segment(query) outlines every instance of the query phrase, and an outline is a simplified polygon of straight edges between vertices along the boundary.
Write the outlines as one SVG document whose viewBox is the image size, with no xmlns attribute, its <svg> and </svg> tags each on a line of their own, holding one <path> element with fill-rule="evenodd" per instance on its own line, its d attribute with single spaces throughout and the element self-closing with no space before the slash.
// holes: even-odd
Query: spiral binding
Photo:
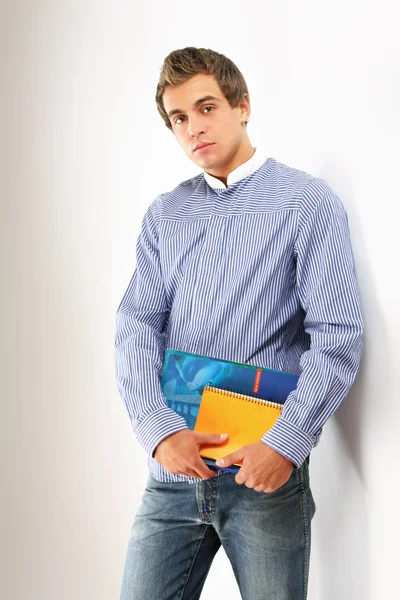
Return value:
<svg viewBox="0 0 400 600">
<path fill-rule="evenodd" d="M 281 411 L 283 407 L 282 404 L 260 398 L 257 398 L 237 392 L 231 389 L 223 389 L 208 385 L 204 386 L 204 391 L 208 390 L 217 392 L 222 393 L 227 396 L 239 398 L 250 402 L 265 406 L 268 406 L 272 408 L 275 408 Z"/>
</svg>

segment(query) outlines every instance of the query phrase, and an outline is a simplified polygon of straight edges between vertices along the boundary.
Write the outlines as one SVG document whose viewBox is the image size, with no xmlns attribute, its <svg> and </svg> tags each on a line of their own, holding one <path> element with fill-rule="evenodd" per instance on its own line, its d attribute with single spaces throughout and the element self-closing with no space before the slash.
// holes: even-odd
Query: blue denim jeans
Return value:
<svg viewBox="0 0 400 600">
<path fill-rule="evenodd" d="M 288 482 L 272 493 L 257 492 L 235 482 L 233 473 L 219 472 L 214 478 L 193 484 L 183 483 L 162 483 L 149 476 L 142 501 L 131 529 L 121 589 L 121 600 L 198 600 L 214 556 L 222 544 L 230 561 L 243 599 L 248 600 L 305 600 L 307 596 L 311 534 L 311 520 L 316 509 L 309 485 L 308 460 L 298 469 L 294 469 Z M 216 590 L 216 597 L 222 594 L 223 590 Z"/>
</svg>

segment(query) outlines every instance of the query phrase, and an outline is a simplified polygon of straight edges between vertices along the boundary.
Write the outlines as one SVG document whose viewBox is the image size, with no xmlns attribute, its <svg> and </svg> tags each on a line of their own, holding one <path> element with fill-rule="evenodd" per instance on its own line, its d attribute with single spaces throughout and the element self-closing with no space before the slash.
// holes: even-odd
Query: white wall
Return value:
<svg viewBox="0 0 400 600">
<path fill-rule="evenodd" d="M 318 510 L 314 520 L 310 589 L 310 600 L 377 600 L 396 597 L 399 524 L 397 507 L 400 404 L 397 387 L 400 330 L 398 268 L 400 90 L 398 10 L 395 0 L 248 2 L 147 2 L 71 0 L 13 1 L 2 4 L 0 20 L 1 207 L 3 283 L 2 295 L 2 393 L 1 397 L 2 519 L 1 595 L 8 600 L 105 600 L 118 599 L 129 531 L 146 478 L 146 458 L 134 439 L 114 382 L 113 344 L 115 311 L 134 269 L 136 240 L 143 212 L 156 195 L 197 173 L 157 114 L 154 98 L 159 69 L 167 52 L 189 45 L 210 47 L 231 57 L 244 72 L 250 89 L 253 110 L 248 132 L 255 146 L 261 140 L 275 159 L 322 177 L 338 192 L 348 211 L 366 324 L 366 347 L 361 372 L 351 394 L 326 427 L 319 447 L 312 452 L 311 479 Z M 239 598 L 232 571 L 222 551 L 217 555 L 202 597 L 214 599 L 224 583 L 229 600 Z"/>
</svg>

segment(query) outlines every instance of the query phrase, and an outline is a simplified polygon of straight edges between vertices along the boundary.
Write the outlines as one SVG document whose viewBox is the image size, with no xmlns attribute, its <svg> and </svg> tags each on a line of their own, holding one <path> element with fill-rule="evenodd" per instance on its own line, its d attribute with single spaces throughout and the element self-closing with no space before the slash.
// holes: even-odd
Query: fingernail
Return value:
<svg viewBox="0 0 400 600">
<path fill-rule="evenodd" d="M 222 434 L 220 434 L 221 439 L 226 439 L 228 436 L 228 434 L 226 433 Z"/>
<path fill-rule="evenodd" d="M 216 462 L 217 465 L 222 466 L 223 466 L 224 462 L 224 460 L 222 459 L 218 459 Z"/>
</svg>

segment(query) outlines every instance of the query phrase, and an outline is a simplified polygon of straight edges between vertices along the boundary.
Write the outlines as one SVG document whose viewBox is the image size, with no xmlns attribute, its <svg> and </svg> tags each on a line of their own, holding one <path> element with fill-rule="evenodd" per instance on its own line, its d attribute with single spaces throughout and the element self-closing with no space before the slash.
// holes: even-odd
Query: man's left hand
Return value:
<svg viewBox="0 0 400 600">
<path fill-rule="evenodd" d="M 262 442 L 261 441 L 245 446 L 217 461 L 216 464 L 223 467 L 228 467 L 241 461 L 242 465 L 234 480 L 239 484 L 244 484 L 249 488 L 253 488 L 255 491 L 269 493 L 274 491 L 285 484 L 291 476 L 294 466 L 292 462 L 288 459 Z"/>
</svg>

